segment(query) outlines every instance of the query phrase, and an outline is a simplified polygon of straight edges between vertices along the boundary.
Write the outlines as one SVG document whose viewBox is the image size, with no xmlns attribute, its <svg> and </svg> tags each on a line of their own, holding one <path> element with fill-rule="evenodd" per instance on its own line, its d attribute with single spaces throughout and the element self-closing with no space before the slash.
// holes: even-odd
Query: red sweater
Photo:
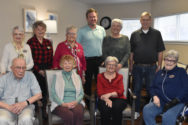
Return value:
<svg viewBox="0 0 188 125">
<path fill-rule="evenodd" d="M 115 98 L 120 98 L 125 99 L 127 98 L 123 95 L 124 91 L 123 78 L 124 77 L 120 74 L 116 73 L 116 77 L 115 78 L 111 80 L 111 83 L 104 75 L 104 73 L 100 73 L 99 75 L 98 73 L 97 82 L 97 93 L 100 98 L 103 94 L 105 94 L 110 93 L 115 91 L 116 93 L 117 91 L 118 97 Z"/>
<path fill-rule="evenodd" d="M 68 55 L 72 55 L 74 58 L 75 56 L 78 57 L 79 61 L 79 65 L 76 61 L 78 67 L 78 64 L 80 69 L 78 72 L 81 77 L 82 77 L 83 70 L 84 72 L 86 69 L 86 63 L 84 55 L 84 51 L 83 50 L 82 45 L 77 42 L 76 43 L 76 47 L 72 48 L 74 49 L 72 50 L 71 49 L 69 46 L 68 44 L 67 46 L 67 41 L 65 41 L 60 43 L 59 43 L 56 49 L 55 54 L 53 58 L 53 68 L 57 68 L 60 69 L 59 63 L 60 61 L 61 56 Z M 73 51 L 75 52 L 75 55 L 73 55 L 72 51 Z"/>
</svg>

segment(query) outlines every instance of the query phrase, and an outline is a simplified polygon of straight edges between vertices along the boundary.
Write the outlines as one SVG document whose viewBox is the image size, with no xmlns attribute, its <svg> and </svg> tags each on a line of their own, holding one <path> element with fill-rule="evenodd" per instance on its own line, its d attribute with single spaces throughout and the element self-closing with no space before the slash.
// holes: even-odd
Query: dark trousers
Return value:
<svg viewBox="0 0 188 125">
<path fill-rule="evenodd" d="M 43 108 L 42 106 L 43 117 L 46 117 L 46 112 L 47 98 L 47 88 L 46 84 L 47 86 L 46 82 L 45 77 L 42 76 L 42 75 L 35 71 L 33 71 L 34 75 L 35 75 L 41 89 L 42 93 L 42 98 Z"/>
<path fill-rule="evenodd" d="M 91 93 L 92 81 L 92 79 L 94 75 L 95 83 L 97 83 L 97 76 L 99 72 L 99 66 L 101 62 L 101 57 L 86 57 L 86 62 L 87 66 L 86 73 L 85 79 L 86 77 L 86 83 L 84 85 L 84 90 L 85 94 L 89 95 L 90 97 Z M 86 102 L 87 107 L 89 107 L 89 102 L 87 99 Z"/>
<path fill-rule="evenodd" d="M 80 104 L 78 104 L 75 108 L 71 109 L 69 109 L 66 107 L 58 106 L 54 109 L 53 113 L 62 118 L 64 122 L 64 125 L 83 125 L 83 118 L 84 110 L 82 105 Z"/>
<path fill-rule="evenodd" d="M 101 125 L 122 125 L 122 111 L 126 108 L 127 104 L 127 101 L 124 99 L 114 98 L 110 99 L 112 100 L 112 108 L 108 107 L 105 102 L 106 101 L 104 101 L 100 99 L 99 98 L 98 104 L 98 108 L 100 112 L 101 116 Z"/>
<path fill-rule="evenodd" d="M 145 80 L 146 88 L 148 95 L 149 93 L 149 89 L 151 85 L 152 81 L 154 78 L 156 70 L 156 65 L 148 66 L 143 66 L 135 64 L 133 66 L 133 73 L 132 71 L 133 79 L 133 84 L 134 94 L 137 96 L 136 101 L 136 105 L 135 110 L 136 112 L 140 112 L 140 105 L 141 95 L 141 91 L 143 84 L 143 80 Z"/>
</svg>

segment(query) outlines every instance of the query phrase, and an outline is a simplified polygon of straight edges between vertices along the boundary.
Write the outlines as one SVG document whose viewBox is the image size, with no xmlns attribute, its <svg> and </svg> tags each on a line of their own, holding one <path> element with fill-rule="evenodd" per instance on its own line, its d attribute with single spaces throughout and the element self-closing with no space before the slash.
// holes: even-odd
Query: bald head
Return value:
<svg viewBox="0 0 188 125">
<path fill-rule="evenodd" d="M 23 78 L 25 73 L 26 67 L 26 63 L 24 58 L 16 58 L 14 59 L 13 59 L 11 68 L 14 75 L 17 79 L 19 79 Z"/>
</svg>

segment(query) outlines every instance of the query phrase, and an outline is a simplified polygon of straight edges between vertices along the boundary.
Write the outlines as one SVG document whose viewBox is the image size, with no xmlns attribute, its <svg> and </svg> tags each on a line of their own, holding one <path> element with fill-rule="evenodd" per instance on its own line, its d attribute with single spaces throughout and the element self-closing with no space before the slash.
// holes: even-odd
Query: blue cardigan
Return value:
<svg viewBox="0 0 188 125">
<path fill-rule="evenodd" d="M 172 70 L 168 71 L 167 72 L 164 68 L 158 72 L 156 74 L 150 89 L 150 93 L 151 97 L 155 96 L 155 95 L 159 97 L 161 105 L 162 106 L 164 106 L 164 104 L 170 101 L 175 98 L 177 98 L 180 102 L 187 103 L 188 101 L 188 76 L 185 70 L 185 69 L 175 66 Z"/>
</svg>

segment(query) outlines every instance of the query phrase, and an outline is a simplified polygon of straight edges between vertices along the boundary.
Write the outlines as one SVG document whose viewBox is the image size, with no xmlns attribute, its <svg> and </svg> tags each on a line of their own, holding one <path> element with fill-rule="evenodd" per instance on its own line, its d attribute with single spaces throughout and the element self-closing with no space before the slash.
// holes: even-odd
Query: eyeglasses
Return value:
<svg viewBox="0 0 188 125">
<path fill-rule="evenodd" d="M 114 67 L 118 66 L 115 64 L 107 64 L 107 66 Z"/>
<path fill-rule="evenodd" d="M 68 32 L 67 34 L 73 36 L 75 36 L 77 34 L 75 33 Z"/>
<path fill-rule="evenodd" d="M 26 67 L 24 67 L 16 66 L 15 69 L 18 70 L 22 70 L 20 69 L 25 70 L 26 70 Z"/>
<path fill-rule="evenodd" d="M 178 60 L 173 60 L 165 58 L 164 57 L 164 61 L 172 63 L 176 63 L 177 61 Z"/>
<path fill-rule="evenodd" d="M 19 36 L 17 35 L 21 36 L 24 34 L 22 33 L 13 33 L 14 36 Z"/>
</svg>

